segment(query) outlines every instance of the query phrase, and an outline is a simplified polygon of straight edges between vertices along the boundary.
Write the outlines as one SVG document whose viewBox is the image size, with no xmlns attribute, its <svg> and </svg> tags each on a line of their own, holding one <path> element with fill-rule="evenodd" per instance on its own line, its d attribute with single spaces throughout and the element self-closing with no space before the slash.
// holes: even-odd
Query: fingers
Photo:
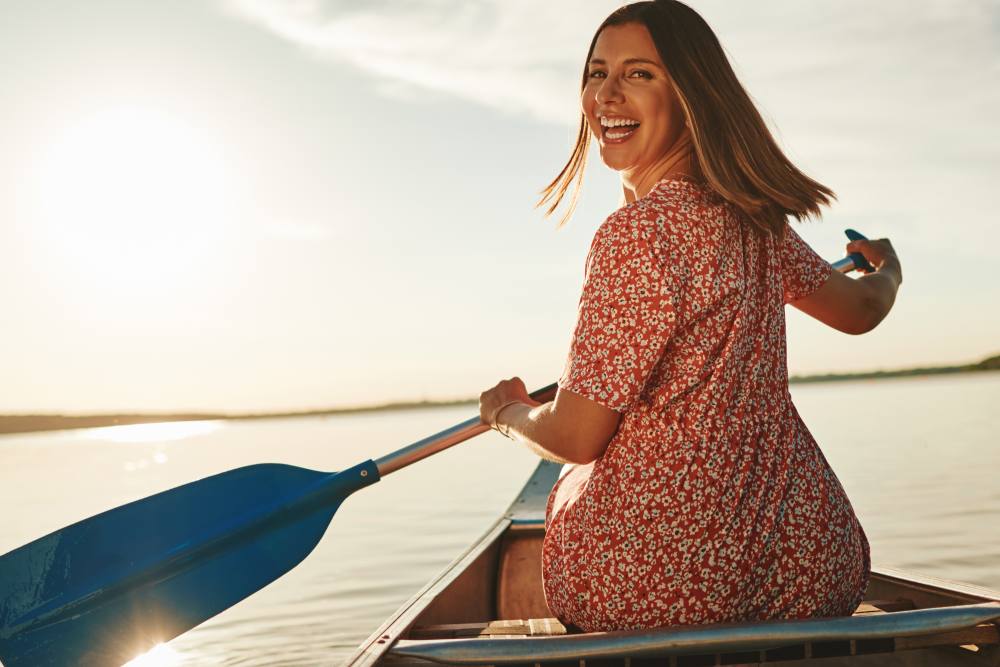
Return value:
<svg viewBox="0 0 1000 667">
<path fill-rule="evenodd" d="M 505 403 L 515 400 L 534 406 L 539 404 L 528 396 L 524 382 L 516 376 L 506 380 L 502 380 L 489 390 L 482 392 L 479 398 L 480 418 L 483 423 L 491 425 L 489 421 L 493 416 L 497 408 Z"/>
<path fill-rule="evenodd" d="M 847 244 L 846 249 L 848 254 L 852 254 L 857 253 L 862 255 L 868 263 L 868 266 L 859 266 L 855 261 L 856 269 L 864 274 L 872 273 L 871 266 L 877 270 L 879 265 L 879 261 L 874 252 L 870 240 L 854 240 Z"/>
<path fill-rule="evenodd" d="M 847 253 L 861 253 L 877 270 L 881 269 L 886 260 L 890 258 L 896 259 L 895 252 L 889 239 L 884 239 L 866 240 L 857 240 L 849 242 L 846 246 Z"/>
<path fill-rule="evenodd" d="M 527 395 L 525 384 L 521 378 L 515 376 L 506 380 L 502 380 L 491 389 L 481 395 L 481 397 L 490 392 L 502 392 L 511 394 L 515 397 L 519 394 Z"/>
<path fill-rule="evenodd" d="M 846 247 L 849 252 L 879 251 L 883 252 L 894 251 L 890 240 L 886 238 L 867 240 L 858 240 L 850 241 Z"/>
</svg>

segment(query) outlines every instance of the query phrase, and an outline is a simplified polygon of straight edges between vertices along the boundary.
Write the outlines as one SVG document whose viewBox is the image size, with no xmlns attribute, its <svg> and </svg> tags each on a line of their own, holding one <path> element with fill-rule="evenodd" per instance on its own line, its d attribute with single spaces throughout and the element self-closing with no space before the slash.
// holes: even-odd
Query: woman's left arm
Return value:
<svg viewBox="0 0 1000 667">
<path fill-rule="evenodd" d="M 567 390 L 559 389 L 554 401 L 540 404 L 530 398 L 523 382 L 517 377 L 501 382 L 480 396 L 480 411 L 482 421 L 512 438 L 523 442 L 543 458 L 563 463 L 589 463 L 602 455 L 618 428 L 621 413 Z"/>
</svg>

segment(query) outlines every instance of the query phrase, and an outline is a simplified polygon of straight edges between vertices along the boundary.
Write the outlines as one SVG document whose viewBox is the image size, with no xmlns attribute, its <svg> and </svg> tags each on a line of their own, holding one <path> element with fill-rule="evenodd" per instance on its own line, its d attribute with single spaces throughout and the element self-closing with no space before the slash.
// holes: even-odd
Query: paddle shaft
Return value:
<svg viewBox="0 0 1000 667">
<path fill-rule="evenodd" d="M 831 265 L 834 270 L 841 273 L 847 273 L 859 268 L 852 255 L 851 255 L 832 263 Z"/>
<path fill-rule="evenodd" d="M 374 461 L 380 477 L 382 477 L 489 430 L 490 426 L 483 423 L 479 417 L 475 417 L 379 458 Z M 557 384 L 553 383 L 529 394 L 534 401 L 546 402 L 553 399 L 557 390 Z"/>
</svg>

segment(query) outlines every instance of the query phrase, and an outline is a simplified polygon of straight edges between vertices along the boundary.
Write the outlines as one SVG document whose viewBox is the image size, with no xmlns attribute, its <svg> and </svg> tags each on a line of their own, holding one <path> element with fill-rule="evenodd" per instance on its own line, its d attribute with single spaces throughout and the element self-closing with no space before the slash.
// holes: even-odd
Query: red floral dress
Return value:
<svg viewBox="0 0 1000 667">
<path fill-rule="evenodd" d="M 842 486 L 795 409 L 788 390 L 784 305 L 817 289 L 828 279 L 831 269 L 789 226 L 782 241 L 755 231 L 744 216 L 706 186 L 686 179 L 665 179 L 645 197 L 616 211 L 598 228 L 589 253 L 577 324 L 560 386 L 621 413 L 620 427 L 603 455 L 595 462 L 570 469 L 549 497 L 543 556 L 544 588 L 549 607 L 563 620 L 587 631 L 850 614 L 862 600 L 870 572 L 869 544 Z"/>
</svg>

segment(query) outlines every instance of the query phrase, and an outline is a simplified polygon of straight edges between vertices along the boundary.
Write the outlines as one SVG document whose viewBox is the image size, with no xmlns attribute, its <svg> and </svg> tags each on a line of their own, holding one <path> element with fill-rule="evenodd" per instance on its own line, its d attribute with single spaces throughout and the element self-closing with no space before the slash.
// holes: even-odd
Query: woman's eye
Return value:
<svg viewBox="0 0 1000 667">
<path fill-rule="evenodd" d="M 598 70 L 590 72 L 589 77 L 592 78 L 602 78 L 605 76 L 605 72 Z"/>
<path fill-rule="evenodd" d="M 649 79 L 653 78 L 651 73 L 647 71 L 643 70 L 635 70 L 629 74 L 630 76 L 640 78 L 644 78 Z"/>
</svg>

